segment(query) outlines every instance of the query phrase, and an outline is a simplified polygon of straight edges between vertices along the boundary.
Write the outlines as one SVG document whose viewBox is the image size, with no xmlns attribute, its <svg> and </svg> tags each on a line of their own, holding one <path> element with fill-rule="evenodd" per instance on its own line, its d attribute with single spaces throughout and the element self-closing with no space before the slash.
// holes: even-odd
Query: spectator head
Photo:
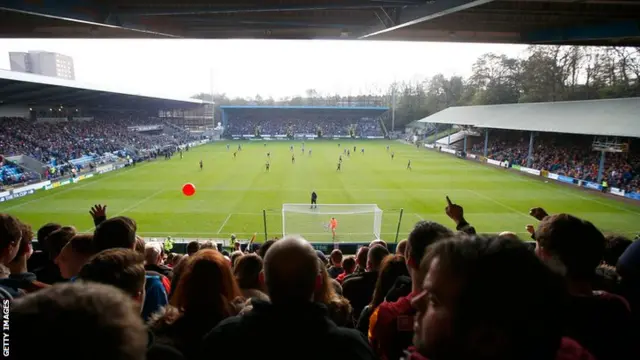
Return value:
<svg viewBox="0 0 640 360">
<path fill-rule="evenodd" d="M 354 272 L 355 270 L 356 265 L 356 261 L 354 256 L 347 256 L 343 261 L 343 268 L 346 274 L 350 274 Z"/>
<path fill-rule="evenodd" d="M 386 242 L 380 239 L 375 239 L 377 240 L 373 240 L 369 245 L 370 249 L 371 248 L 376 245 L 380 245 L 386 248 L 387 248 L 387 246 Z"/>
<path fill-rule="evenodd" d="M 356 262 L 358 267 L 360 271 L 364 271 L 366 269 L 367 265 L 367 260 L 368 256 L 369 248 L 368 246 L 362 246 L 362 247 L 358 249 L 356 256 Z"/>
<path fill-rule="evenodd" d="M 234 275 L 241 289 L 255 289 L 263 291 L 263 287 L 260 280 L 260 274 L 263 269 L 263 260 L 256 254 L 245 254 L 236 259 L 234 270 Z"/>
<path fill-rule="evenodd" d="M 235 269 L 237 259 L 244 255 L 242 251 L 237 250 L 231 253 L 230 260 L 233 268 L 234 267 Z"/>
<path fill-rule="evenodd" d="M 632 241 L 626 237 L 618 235 L 609 235 L 605 237 L 606 241 L 605 254 L 603 259 L 605 263 L 611 266 L 616 266 L 619 258 L 624 252 L 629 245 L 631 245 Z"/>
<path fill-rule="evenodd" d="M 343 256 L 342 252 L 338 249 L 334 249 L 331 253 L 330 255 L 330 259 L 333 266 L 340 267 L 342 266 Z"/>
<path fill-rule="evenodd" d="M 216 323 L 225 318 L 235 315 L 235 310 L 231 302 L 237 297 L 242 295 L 231 270 L 229 263 L 219 251 L 211 249 L 202 249 L 194 255 L 188 258 L 174 293 L 170 301 L 171 305 L 195 316 L 206 318 L 210 321 Z"/>
<path fill-rule="evenodd" d="M 57 230 L 56 230 L 49 234 L 42 245 L 43 250 L 48 254 L 51 261 L 54 261 L 64 247 L 76 234 L 76 228 L 68 226 L 64 226 Z"/>
<path fill-rule="evenodd" d="M 211 241 L 205 241 L 201 244 L 200 249 L 201 250 L 208 249 L 217 250 L 217 246 Z"/>
<path fill-rule="evenodd" d="M 623 254 L 619 258 L 616 268 L 622 279 L 626 283 L 633 284 L 632 287 L 637 287 L 638 282 L 640 281 L 640 240 L 635 240 L 631 245 L 627 247 Z"/>
<path fill-rule="evenodd" d="M 43 244 L 46 238 L 47 237 L 54 231 L 59 229 L 62 228 L 62 225 L 55 223 L 47 223 L 40 228 L 38 229 L 36 237 L 39 244 Z"/>
<path fill-rule="evenodd" d="M 135 249 L 136 237 L 136 226 L 134 221 L 127 217 L 120 216 L 112 218 L 106 220 L 97 226 L 94 232 L 94 246 L 97 252 L 109 249 L 118 248 Z"/>
<path fill-rule="evenodd" d="M 321 262 L 322 266 L 324 267 L 328 266 L 329 262 L 329 260 L 323 252 L 319 250 L 316 250 L 316 254 L 318 258 Z"/>
<path fill-rule="evenodd" d="M 258 248 L 258 249 L 256 253 L 262 258 L 264 259 L 267 251 L 275 244 L 276 240 L 271 239 L 266 241 Z"/>
<path fill-rule="evenodd" d="M 145 272 L 143 255 L 131 249 L 117 248 L 102 251 L 94 256 L 89 262 L 82 267 L 77 277 L 84 281 L 100 283 L 114 286 L 120 289 L 142 305 L 144 298 Z"/>
<path fill-rule="evenodd" d="M 400 255 L 405 256 L 406 249 L 408 240 L 406 239 L 402 239 L 397 245 L 396 250 L 396 254 Z"/>
<path fill-rule="evenodd" d="M 162 259 L 161 254 L 159 247 L 155 244 L 147 244 L 145 247 L 145 263 L 148 265 L 159 265 L 162 263 Z"/>
<path fill-rule="evenodd" d="M 25 223 L 21 223 L 22 227 L 21 228 L 21 237 L 20 246 L 17 254 L 13 261 L 15 262 L 21 259 L 26 260 L 32 255 L 33 251 L 32 242 L 34 235 L 31 226 Z"/>
<path fill-rule="evenodd" d="M 238 242 L 234 242 L 234 251 L 240 251 L 241 249 L 241 244 Z"/>
<path fill-rule="evenodd" d="M 174 268 L 176 267 L 178 263 L 179 263 L 184 259 L 184 255 L 182 254 L 174 254 L 170 262 L 171 267 Z"/>
<path fill-rule="evenodd" d="M 368 252 L 367 263 L 367 271 L 378 271 L 381 265 L 384 258 L 390 254 L 387 248 L 381 245 L 375 245 L 370 248 Z"/>
<path fill-rule="evenodd" d="M 316 253 L 311 244 L 301 237 L 287 236 L 273 244 L 264 258 L 264 280 L 268 294 L 273 304 L 296 304 L 310 302 L 317 288 L 321 286 L 322 276 L 320 272 L 320 267 Z"/>
<path fill-rule="evenodd" d="M 137 235 L 135 237 L 134 250 L 144 256 L 145 254 L 146 244 L 145 240 L 141 237 Z"/>
<path fill-rule="evenodd" d="M 11 306 L 11 356 L 15 358 L 34 359 L 41 357 L 43 349 L 55 349 L 72 341 L 72 346 L 65 346 L 64 359 L 78 359 L 89 358 L 95 360 L 133 360 L 144 359 L 146 355 L 148 333 L 139 314 L 135 312 L 132 302 L 124 293 L 110 286 L 97 284 L 66 283 L 47 288 L 30 295 L 14 300 Z M 36 345 L 33 338 L 39 339 Z"/>
<path fill-rule="evenodd" d="M 407 244 L 405 260 L 410 273 L 419 269 L 420 264 L 428 246 L 433 244 L 440 240 L 453 236 L 454 234 L 451 230 L 438 223 L 430 221 L 419 221 L 409 235 Z"/>
<path fill-rule="evenodd" d="M 0 214 L 0 263 L 7 265 L 14 259 L 20 250 L 23 227 L 21 222 L 16 218 L 7 214 Z"/>
<path fill-rule="evenodd" d="M 507 231 L 503 231 L 498 235 L 499 237 L 514 240 L 520 240 L 515 232 Z"/>
<path fill-rule="evenodd" d="M 417 310 L 414 343 L 418 351 L 427 358 L 440 359 L 554 359 L 562 337 L 564 320 L 562 315 L 566 297 L 566 292 L 563 279 L 544 264 L 522 242 L 498 237 L 469 237 L 459 234 L 453 238 L 437 242 L 428 249 L 419 271 L 424 272 L 421 292 L 413 298 L 412 303 Z"/>
<path fill-rule="evenodd" d="M 78 274 L 80 270 L 89 260 L 95 253 L 93 247 L 93 234 L 77 234 L 66 244 L 58 256 L 55 260 L 56 265 L 59 267 L 62 277 L 66 279 L 70 279 Z"/>
<path fill-rule="evenodd" d="M 382 303 L 394 284 L 397 278 L 401 276 L 407 276 L 409 275 L 404 256 L 397 254 L 393 255 L 389 255 L 384 258 L 380 267 L 379 274 L 374 291 L 371 303 L 372 308 L 375 308 Z"/>
<path fill-rule="evenodd" d="M 548 216 L 541 221 L 536 232 L 537 247 L 535 252 L 544 260 L 551 260 L 556 259 L 561 262 L 568 278 L 574 280 L 592 280 L 596 269 L 603 259 L 606 243 L 604 236 L 592 223 L 567 214 L 557 214 Z"/>
<path fill-rule="evenodd" d="M 197 241 L 192 241 L 187 244 L 186 252 L 187 251 L 187 256 L 191 256 L 197 252 L 200 248 L 200 243 Z"/>
</svg>

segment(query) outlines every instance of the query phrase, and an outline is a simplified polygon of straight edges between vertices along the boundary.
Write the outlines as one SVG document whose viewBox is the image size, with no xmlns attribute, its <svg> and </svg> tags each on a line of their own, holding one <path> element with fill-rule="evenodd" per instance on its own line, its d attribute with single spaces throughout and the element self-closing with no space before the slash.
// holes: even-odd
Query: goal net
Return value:
<svg viewBox="0 0 640 360">
<path fill-rule="evenodd" d="M 376 204 L 326 204 L 318 205 L 312 208 L 309 204 L 283 204 L 282 211 L 282 220 L 283 236 L 290 235 L 301 235 L 310 241 L 339 242 L 368 242 L 380 238 L 383 212 Z M 335 239 L 331 226 L 331 218 L 335 218 L 337 225 L 335 229 Z"/>
</svg>

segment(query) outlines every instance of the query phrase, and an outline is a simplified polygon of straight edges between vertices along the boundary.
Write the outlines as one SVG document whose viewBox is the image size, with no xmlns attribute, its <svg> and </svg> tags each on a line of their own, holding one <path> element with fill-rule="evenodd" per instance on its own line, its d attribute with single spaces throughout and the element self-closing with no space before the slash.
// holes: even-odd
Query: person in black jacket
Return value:
<svg viewBox="0 0 640 360">
<path fill-rule="evenodd" d="M 376 359 L 365 338 L 356 330 L 337 327 L 328 317 L 327 308 L 323 305 L 312 302 L 314 292 L 321 283 L 322 279 L 315 251 L 307 241 L 299 237 L 287 237 L 274 243 L 264 258 L 264 279 L 271 302 L 252 300 L 253 307 L 252 311 L 240 317 L 228 318 L 215 327 L 205 338 L 201 358 L 206 359 L 215 358 L 219 360 L 272 359 L 280 358 L 285 359 L 302 358 L 306 359 L 359 360 Z M 249 339 L 251 346 L 246 346 Z"/>
</svg>

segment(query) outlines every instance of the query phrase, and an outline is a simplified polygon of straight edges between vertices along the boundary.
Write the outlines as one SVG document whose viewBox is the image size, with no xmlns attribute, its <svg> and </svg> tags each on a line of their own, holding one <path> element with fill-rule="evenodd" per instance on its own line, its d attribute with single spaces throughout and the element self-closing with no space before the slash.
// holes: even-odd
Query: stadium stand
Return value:
<svg viewBox="0 0 640 360">
<path fill-rule="evenodd" d="M 240 137 L 257 137 L 300 136 L 313 137 L 317 136 L 328 137 L 355 137 L 359 138 L 376 137 L 382 137 L 384 133 L 379 118 L 390 109 L 382 107 L 339 107 L 309 106 L 305 107 L 295 106 L 222 106 L 222 116 L 226 136 L 235 138 Z"/>
<path fill-rule="evenodd" d="M 78 173 L 101 164 L 155 157 L 161 153 L 174 152 L 179 146 L 202 139 L 211 134 L 206 132 L 191 132 L 181 125 L 187 123 L 212 129 L 213 123 L 207 104 L 199 100 L 166 98 L 150 95 L 140 95 L 121 90 L 85 85 L 74 81 L 23 73 L 0 70 L 0 135 L 0 154 L 5 160 L 4 165 L 0 170 L 0 187 L 40 179 L 53 179 Z"/>
<path fill-rule="evenodd" d="M 451 149 L 467 156 L 467 153 L 483 161 L 491 160 L 511 167 L 515 166 L 540 175 L 542 171 L 553 174 L 554 180 L 584 184 L 593 189 L 606 191 L 614 189 L 616 194 L 636 199 L 640 197 L 640 166 L 640 152 L 637 148 L 640 133 L 634 124 L 640 104 L 640 98 L 519 104 L 452 107 L 420 120 L 437 128 L 437 124 L 458 125 L 459 131 L 425 146 Z M 580 123 L 571 123 L 570 118 L 580 119 Z"/>
</svg>

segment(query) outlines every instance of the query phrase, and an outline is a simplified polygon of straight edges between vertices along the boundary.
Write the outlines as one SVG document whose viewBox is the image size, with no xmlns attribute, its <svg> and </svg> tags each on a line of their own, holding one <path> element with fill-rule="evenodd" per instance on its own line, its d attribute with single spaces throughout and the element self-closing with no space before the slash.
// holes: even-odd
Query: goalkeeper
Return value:
<svg viewBox="0 0 640 360">
<path fill-rule="evenodd" d="M 338 223 L 335 217 L 332 217 L 330 221 L 330 222 L 329 226 L 332 233 L 332 238 L 335 243 L 336 235 L 336 231 Z"/>
<path fill-rule="evenodd" d="M 311 208 L 317 208 L 317 197 L 318 197 L 315 191 L 313 191 L 311 195 Z"/>
</svg>

